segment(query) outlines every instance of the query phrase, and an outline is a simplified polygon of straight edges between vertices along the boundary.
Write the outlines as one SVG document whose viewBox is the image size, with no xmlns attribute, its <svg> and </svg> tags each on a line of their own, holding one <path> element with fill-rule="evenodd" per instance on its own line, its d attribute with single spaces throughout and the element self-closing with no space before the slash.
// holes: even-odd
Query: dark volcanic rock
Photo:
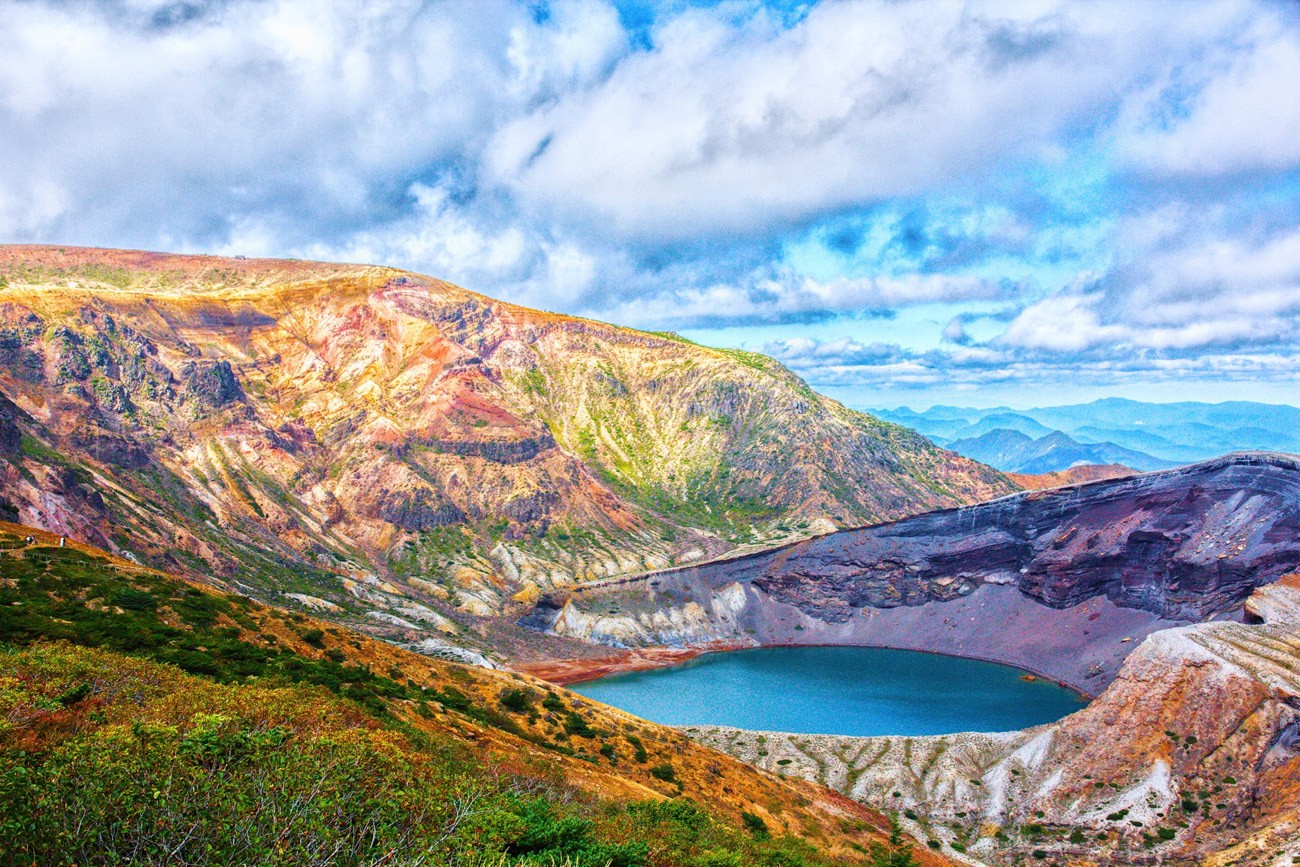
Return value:
<svg viewBox="0 0 1300 867">
<path fill-rule="evenodd" d="M 418 489 L 413 491 L 395 492 L 384 490 L 379 493 L 376 514 L 380 519 L 409 531 L 423 531 L 465 522 L 466 515 L 453 504 L 440 501 L 435 493 L 426 489 Z"/>
<path fill-rule="evenodd" d="M 189 393 L 205 405 L 215 408 L 244 399 L 244 394 L 229 362 L 223 359 L 213 363 L 188 362 L 182 367 L 181 375 Z"/>
<path fill-rule="evenodd" d="M 520 496 L 506 502 L 502 508 L 502 513 L 511 520 L 522 523 L 528 523 L 538 521 L 548 517 L 554 509 L 560 505 L 560 497 L 554 493 L 542 491 L 528 495 Z"/>
<path fill-rule="evenodd" d="M 431 448 L 443 453 L 465 456 L 475 456 L 499 464 L 512 464 L 521 463 L 531 460 L 544 451 L 555 447 L 555 441 L 549 433 L 545 432 L 535 437 L 530 437 L 507 441 L 430 439 L 424 442 Z"/>
<path fill-rule="evenodd" d="M 83 450 L 92 457 L 102 462 L 128 469 L 142 469 L 151 463 L 150 452 L 146 445 L 138 443 L 128 438 L 108 435 L 88 430 L 77 430 L 69 438 L 70 443 L 75 447 Z"/>
<path fill-rule="evenodd" d="M 17 453 L 21 446 L 22 432 L 17 423 L 21 410 L 7 398 L 0 396 L 0 453 L 9 454 Z"/>
<path fill-rule="evenodd" d="M 1245 453 L 1169 471 L 1009 497 L 972 507 L 936 512 L 893 523 L 835 533 L 761 555 L 697 567 L 699 578 L 716 587 L 743 578 L 776 599 L 826 621 L 844 620 L 858 608 L 909 605 L 958 597 L 985 583 L 1010 584 L 1049 607 L 1066 608 L 1097 596 L 1170 619 L 1200 620 L 1233 610 L 1254 589 L 1300 567 L 1300 460 L 1282 455 Z"/>
</svg>

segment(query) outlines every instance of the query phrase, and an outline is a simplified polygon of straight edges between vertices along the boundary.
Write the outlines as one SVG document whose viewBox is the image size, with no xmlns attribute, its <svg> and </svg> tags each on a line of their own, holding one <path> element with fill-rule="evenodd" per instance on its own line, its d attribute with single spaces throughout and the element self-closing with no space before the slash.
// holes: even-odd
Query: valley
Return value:
<svg viewBox="0 0 1300 867">
<path fill-rule="evenodd" d="M 492 765 L 492 813 L 506 825 L 577 821 L 584 849 L 549 853 L 589 866 L 879 863 L 910 846 L 920 864 L 1288 864 L 1300 832 L 1300 458 L 1248 450 L 1196 462 L 1092 448 L 1076 407 L 1029 415 L 894 412 L 932 436 L 843 407 L 768 357 L 506 304 L 426 276 L 390 268 L 41 246 L 1 246 L 0 267 L 0 695 L 8 703 L 0 743 L 33 756 L 42 789 L 0 788 L 16 812 L 58 800 L 57 759 L 156 725 L 166 760 L 193 770 L 194 739 L 222 737 L 280 761 L 262 731 L 324 732 L 421 767 Z M 711 652 L 806 653 L 805 671 L 846 653 L 845 679 L 904 650 L 963 658 L 898 667 L 891 700 L 918 700 L 950 664 L 969 680 L 1011 677 L 992 705 L 1062 684 L 1093 699 L 1034 718 L 987 715 L 1023 730 L 974 734 L 947 727 L 862 736 L 653 724 L 560 687 L 615 673 L 672 666 Z M 939 429 L 976 439 L 1049 444 L 1009 474 L 941 447 Z M 739 653 L 701 661 L 731 685 L 761 683 Z M 1250 410 L 1170 404 L 1191 425 L 1227 424 Z M 548 852 L 498 829 L 505 864 Z M 1103 405 L 1107 433 L 1141 425 L 1133 406 Z M 642 852 L 634 844 L 662 831 L 678 848 Z M 723 689 L 685 686 L 691 700 L 722 701 Z M 1033 426 L 1071 422 L 1074 445 Z M 1009 664 L 1053 683 L 1023 681 L 988 663 Z M 20 841 L 40 861 L 40 834 Z M 893 815 L 916 844 L 889 832 Z"/>
</svg>

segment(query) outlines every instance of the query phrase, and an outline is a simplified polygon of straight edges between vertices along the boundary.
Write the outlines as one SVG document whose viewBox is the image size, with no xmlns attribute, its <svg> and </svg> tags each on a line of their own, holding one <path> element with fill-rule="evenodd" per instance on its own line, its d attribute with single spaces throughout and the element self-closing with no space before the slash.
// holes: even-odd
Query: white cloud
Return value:
<svg viewBox="0 0 1300 867">
<path fill-rule="evenodd" d="M 600 0 L 553 2 L 550 19 L 539 25 L 524 6 L 505 0 L 448 0 L 435 5 L 411 0 L 377 0 L 363 4 L 339 0 L 237 0 L 203 9 L 195 19 L 176 26 L 153 27 L 150 16 L 165 7 L 137 4 L 115 11 L 111 4 L 7 3 L 0 7 L 0 165 L 11 167 L 0 173 L 0 220 L 29 201 L 46 203 L 40 219 L 5 219 L 0 236 L 112 243 L 210 244 L 247 218 L 273 230 L 281 248 L 348 226 L 385 220 L 408 186 L 440 162 L 472 166 L 496 123 L 564 92 L 578 91 L 602 77 L 628 45 L 612 8 Z"/>
<path fill-rule="evenodd" d="M 1239 41 L 1215 47 L 1206 63 L 1173 69 L 1151 86 L 1137 92 L 1129 99 L 1117 131 L 1117 141 L 1122 155 L 1133 167 L 1158 175 L 1216 175 L 1282 170 L 1300 167 L 1300 32 L 1295 26 L 1294 14 L 1281 9 L 1278 16 L 1261 16 Z M 1180 99 L 1180 90 L 1192 89 L 1192 95 Z"/>
<path fill-rule="evenodd" d="M 633 48 L 610 0 L 551 0 L 543 14 L 524 0 L 31 0 L 0 4 L 0 239 L 207 250 L 382 262 L 418 269 L 509 300 L 648 326 L 814 323 L 840 315 L 896 315 L 890 339 L 773 344 L 771 351 L 828 381 L 980 382 L 1072 376 L 1182 375 L 1191 371 L 1272 377 L 1300 348 L 1300 208 L 1294 198 L 1300 164 L 1300 17 L 1284 3 L 1206 0 L 1179 5 L 1041 0 L 1002 2 L 824 0 L 792 27 L 746 0 L 701 9 L 666 1 L 647 50 Z M 859 316 L 854 334 L 871 335 L 871 320 Z M 1063 287 L 1082 268 L 1099 272 Z"/>
<path fill-rule="evenodd" d="M 361 231 L 338 243 L 308 245 L 297 251 L 306 257 L 323 260 L 379 263 L 419 268 L 468 288 L 492 286 L 501 298 L 542 308 L 570 308 L 581 303 L 595 284 L 603 261 L 572 242 L 558 241 L 510 222 L 503 223 L 454 203 L 447 189 L 417 184 L 410 191 L 417 204 L 411 215 L 378 231 Z M 256 225 L 246 225 L 226 252 L 253 250 L 263 254 L 265 232 Z"/>
<path fill-rule="evenodd" d="M 1098 293 L 1090 294 L 1064 294 L 1050 297 L 1029 306 L 1014 319 L 999 339 L 1001 343 L 1033 349 L 1046 349 L 1062 352 L 1077 352 L 1107 341 L 1114 341 L 1124 337 L 1125 330 L 1117 326 L 1103 324 L 1096 305 L 1102 296 Z"/>
<path fill-rule="evenodd" d="M 1197 4 L 1197 14 L 1171 16 L 1164 6 L 1051 3 L 1000 4 L 940 2 L 882 4 L 850 1 L 818 4 L 796 28 L 782 31 L 760 14 L 737 30 L 722 13 L 686 14 L 658 33 L 654 51 L 629 57 L 598 87 L 557 101 L 503 126 L 487 152 L 490 176 L 535 206 L 597 221 L 605 228 L 637 237 L 680 238 L 703 232 L 746 232 L 803 219 L 845 205 L 919 193 L 989 171 L 1012 156 L 1028 157 L 1053 150 L 1070 127 L 1104 116 L 1128 88 L 1177 64 L 1243 17 L 1239 4 Z"/>
</svg>

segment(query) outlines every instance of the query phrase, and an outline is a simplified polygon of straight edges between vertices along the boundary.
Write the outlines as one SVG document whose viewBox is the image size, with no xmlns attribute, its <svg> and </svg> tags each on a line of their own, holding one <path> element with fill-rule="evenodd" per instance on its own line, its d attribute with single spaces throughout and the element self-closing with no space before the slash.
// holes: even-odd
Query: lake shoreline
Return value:
<svg viewBox="0 0 1300 867">
<path fill-rule="evenodd" d="M 1077 685 L 1024 665 L 1009 663 L 1001 659 L 976 655 L 952 653 L 937 650 L 873 643 L 852 644 L 836 643 L 780 643 L 748 644 L 719 642 L 683 648 L 639 648 L 608 657 L 562 660 L 524 664 L 514 669 L 561 686 L 589 682 L 617 675 L 670 668 L 704 656 L 740 651 L 781 648 L 848 647 L 915 652 L 956 659 L 965 659 L 1008 667 L 1075 693 L 1087 703 L 1098 697 Z"/>
<path fill-rule="evenodd" d="M 829 644 L 742 648 L 768 654 L 678 650 L 633 670 L 638 676 L 604 676 L 573 684 L 579 695 L 668 726 L 704 725 L 860 737 L 887 734 L 914 736 L 949 734 L 964 731 L 1011 731 L 1046 724 L 1087 707 L 1090 697 L 1059 682 L 1001 662 L 899 648 Z"/>
<path fill-rule="evenodd" d="M 623 650 L 616 654 L 602 657 L 562 659 L 526 663 L 514 666 L 514 670 L 530 675 L 560 686 L 592 681 L 619 674 L 668 668 L 707 654 L 757 648 L 762 645 L 733 642 L 713 642 L 706 644 L 680 648 L 664 647 L 652 647 Z"/>
</svg>

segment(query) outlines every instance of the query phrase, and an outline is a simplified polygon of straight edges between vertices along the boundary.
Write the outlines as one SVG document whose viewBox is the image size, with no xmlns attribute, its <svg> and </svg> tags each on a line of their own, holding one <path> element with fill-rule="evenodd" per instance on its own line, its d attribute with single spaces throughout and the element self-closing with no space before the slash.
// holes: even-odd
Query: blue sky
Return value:
<svg viewBox="0 0 1300 867">
<path fill-rule="evenodd" d="M 1300 371 L 1300 4 L 1288 2 L 747 2 L 743 0 L 376 0 L 363 4 L 338 0 L 23 0 L 0 5 L 0 239 L 376 262 L 421 270 L 504 299 L 766 352 L 783 360 L 817 388 L 861 407 L 951 403 L 1024 406 L 1119 395 L 1152 400 L 1249 398 L 1298 403 Z"/>
</svg>

